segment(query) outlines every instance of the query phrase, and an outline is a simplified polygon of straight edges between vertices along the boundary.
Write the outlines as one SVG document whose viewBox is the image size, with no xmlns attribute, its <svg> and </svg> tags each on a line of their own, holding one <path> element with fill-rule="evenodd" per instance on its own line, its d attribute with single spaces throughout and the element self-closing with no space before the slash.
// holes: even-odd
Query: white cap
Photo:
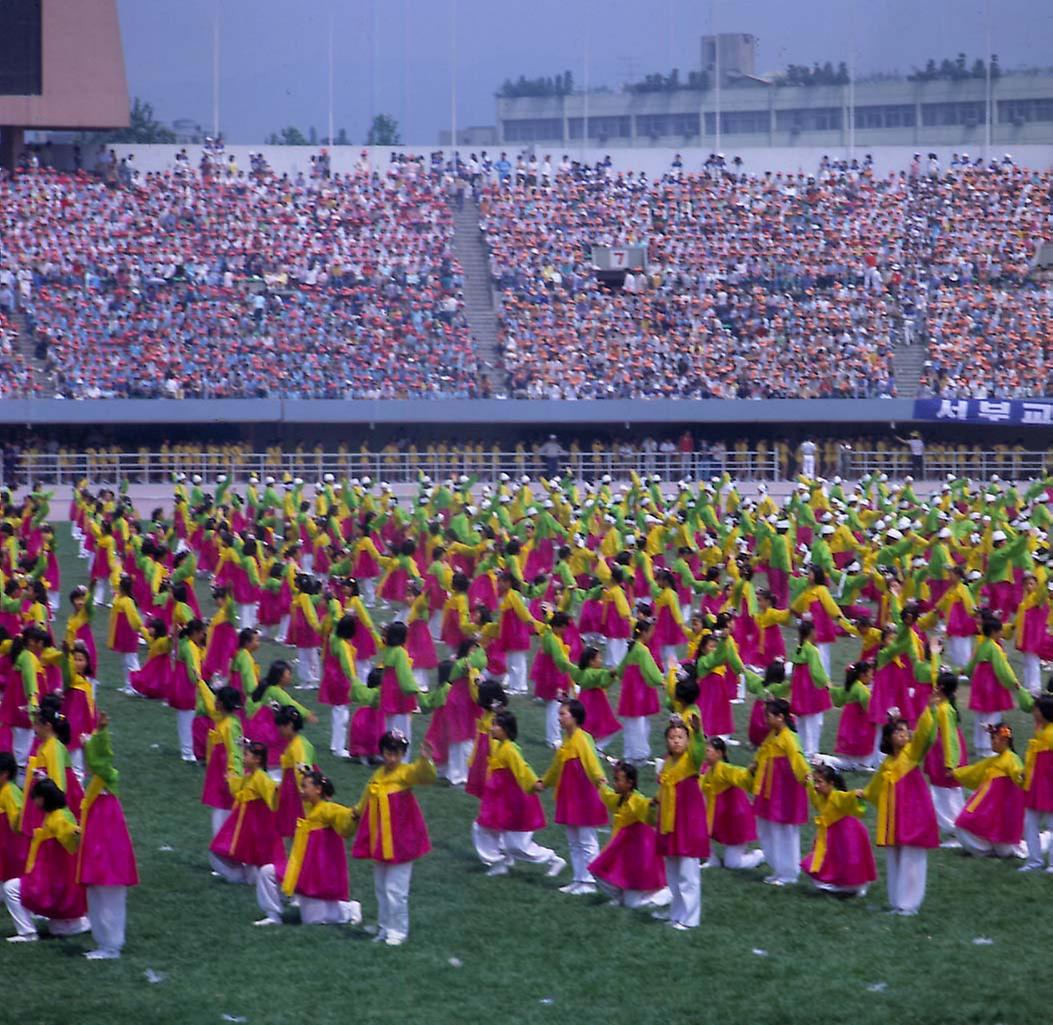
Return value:
<svg viewBox="0 0 1053 1025">
<path fill-rule="evenodd" d="M 528 484 L 530 481 L 530 476 L 525 474 L 520 477 L 520 482 L 523 484 Z"/>
<path fill-rule="evenodd" d="M 856 573 L 861 569 L 860 565 L 858 561 L 854 561 L 846 567 L 847 572 Z"/>
<path fill-rule="evenodd" d="M 195 474 L 192 479 L 193 484 L 198 484 L 202 483 L 202 478 L 200 474 Z"/>
<path fill-rule="evenodd" d="M 499 476 L 499 481 L 506 482 L 510 480 L 509 474 L 502 472 Z"/>
<path fill-rule="evenodd" d="M 659 483 L 662 479 L 661 475 L 657 473 L 653 473 L 650 478 L 653 483 Z"/>
<path fill-rule="evenodd" d="M 942 539 L 948 538 L 952 537 L 952 532 L 950 528 L 944 526 L 938 533 L 938 537 Z"/>
<path fill-rule="evenodd" d="M 296 477 L 293 482 L 295 486 L 300 486 L 304 484 L 303 478 L 300 477 Z"/>
<path fill-rule="evenodd" d="M 268 476 L 266 479 L 266 484 L 274 484 L 276 479 L 272 476 Z"/>
<path fill-rule="evenodd" d="M 1001 530 L 997 530 L 992 533 L 991 537 L 992 541 L 1003 541 L 1007 540 L 1007 535 Z"/>
<path fill-rule="evenodd" d="M 903 539 L 903 535 L 898 529 L 892 528 L 887 533 L 887 538 L 898 541 Z"/>
<path fill-rule="evenodd" d="M 222 474 L 217 477 L 217 483 L 223 484 L 227 481 L 227 474 Z"/>
<path fill-rule="evenodd" d="M 904 530 L 909 529 L 912 525 L 912 520 L 908 517 L 901 517 L 897 524 L 897 525 L 900 530 Z"/>
<path fill-rule="evenodd" d="M 330 473 L 326 473 L 323 478 L 324 482 L 329 483 L 334 482 L 335 478 L 334 474 Z"/>
<path fill-rule="evenodd" d="M 789 520 L 784 519 L 776 522 L 776 529 L 789 529 L 791 524 Z"/>
<path fill-rule="evenodd" d="M 361 479 L 361 483 L 364 487 L 368 488 L 372 483 L 371 477 L 366 476 Z"/>
<path fill-rule="evenodd" d="M 914 482 L 914 478 L 909 475 L 904 478 L 906 484 L 909 484 Z"/>
<path fill-rule="evenodd" d="M 610 474 L 604 474 L 602 478 L 602 483 L 610 483 L 612 479 Z"/>
<path fill-rule="evenodd" d="M 974 581 L 981 579 L 982 575 L 979 570 L 974 570 L 969 573 L 968 578 L 969 580 Z"/>
<path fill-rule="evenodd" d="M 821 528 L 821 534 L 826 535 L 831 535 L 835 533 L 835 527 L 830 524 L 824 524 Z"/>
<path fill-rule="evenodd" d="M 838 475 L 833 478 L 833 483 L 836 484 L 841 484 L 842 482 L 842 478 Z"/>
<path fill-rule="evenodd" d="M 637 542 L 636 536 L 631 534 L 624 537 L 624 542 L 627 547 L 636 547 Z"/>
</svg>

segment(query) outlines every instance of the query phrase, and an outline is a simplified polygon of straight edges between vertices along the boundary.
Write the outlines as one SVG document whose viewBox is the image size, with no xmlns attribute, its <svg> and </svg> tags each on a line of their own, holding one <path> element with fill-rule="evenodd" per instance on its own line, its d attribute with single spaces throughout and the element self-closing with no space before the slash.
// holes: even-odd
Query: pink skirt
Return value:
<svg viewBox="0 0 1053 1025">
<path fill-rule="evenodd" d="M 33 871 L 20 877 L 21 900 L 25 909 L 31 913 L 58 920 L 79 919 L 87 914 L 86 894 L 84 887 L 76 882 L 76 856 L 68 853 L 56 839 L 52 838 L 43 842 L 38 849 Z"/>
<path fill-rule="evenodd" d="M 1011 710 L 1015 705 L 1012 693 L 999 682 L 990 662 L 981 662 L 976 665 L 970 684 L 969 708 L 974 711 L 988 713 Z"/>
<path fill-rule="evenodd" d="M 496 831 L 531 832 L 545 828 L 546 820 L 538 794 L 524 792 L 510 771 L 502 768 L 488 774 L 484 788 L 477 821 L 480 826 Z"/>
<path fill-rule="evenodd" d="M 556 666 L 550 655 L 543 650 L 539 650 L 534 659 L 529 676 L 534 682 L 534 697 L 546 701 L 557 700 L 561 694 L 569 693 L 572 683 L 569 675 L 560 671 Z"/>
<path fill-rule="evenodd" d="M 236 805 L 210 845 L 209 851 L 230 861 L 260 867 L 269 864 L 281 865 L 285 859 L 285 853 L 276 825 L 276 817 L 263 800 L 255 800 Z"/>
<path fill-rule="evenodd" d="M 225 744 L 217 743 L 208 756 L 201 798 L 201 803 L 214 809 L 228 810 L 233 807 L 233 800 L 227 780 L 228 758 Z"/>
<path fill-rule="evenodd" d="M 823 712 L 832 707 L 832 702 L 827 688 L 816 687 L 813 682 L 807 665 L 794 665 L 791 683 L 790 703 L 794 715 L 809 715 Z"/>
<path fill-rule="evenodd" d="M 322 665 L 322 674 L 318 696 L 319 704 L 344 706 L 349 703 L 351 685 L 344 673 L 339 661 L 330 651 L 327 646 Z"/>
<path fill-rule="evenodd" d="M 956 820 L 955 825 L 993 844 L 1016 845 L 1022 840 L 1024 825 L 1025 793 L 1007 777 L 993 779 L 987 791 L 976 808 L 970 812 L 971 798 Z"/>
<path fill-rule="evenodd" d="M 806 789 L 795 777 L 785 757 L 777 757 L 773 763 L 773 777 L 770 798 L 762 792 L 754 796 L 754 816 L 776 823 L 799 825 L 807 821 L 808 815 L 808 801 Z"/>
<path fill-rule="evenodd" d="M 378 709 L 367 707 L 358 707 L 352 715 L 349 723 L 347 747 L 349 754 L 353 757 L 376 757 L 379 752 L 379 741 L 384 732 L 384 714 Z"/>
<path fill-rule="evenodd" d="M 409 575 L 405 569 L 396 568 L 389 573 L 384 580 L 377 594 L 381 599 L 391 602 L 405 603 L 407 598 Z"/>
<path fill-rule="evenodd" d="M 72 689 L 65 692 L 62 711 L 69 722 L 70 728 L 70 742 L 67 748 L 72 751 L 80 749 L 81 745 L 81 735 L 94 733 L 97 722 L 97 714 L 89 707 L 88 698 L 82 691 Z"/>
<path fill-rule="evenodd" d="M 607 811 L 597 792 L 596 788 L 586 776 L 580 761 L 576 759 L 564 763 L 561 778 L 557 787 L 555 806 L 555 821 L 559 824 L 573 826 L 591 826 L 595 827 L 606 825 L 608 820 Z"/>
<path fill-rule="evenodd" d="M 136 886 L 139 880 L 134 850 L 120 802 L 114 795 L 104 791 L 93 801 L 87 814 L 78 854 L 80 883 L 86 886 Z"/>
<path fill-rule="evenodd" d="M 835 745 L 835 754 L 853 757 L 863 757 L 871 755 L 875 750 L 875 724 L 870 720 L 866 709 L 860 704 L 853 702 L 844 706 L 841 713 Z"/>
<path fill-rule="evenodd" d="M 726 677 L 719 674 L 711 673 L 699 681 L 700 689 L 699 706 L 704 732 L 711 736 L 734 734 L 735 726 L 728 691 Z"/>
<path fill-rule="evenodd" d="M 425 735 L 425 741 L 430 747 L 433 754 L 433 761 L 438 765 L 447 765 L 449 761 L 450 732 L 448 707 L 444 705 L 434 710 L 429 718 L 429 722 Z"/>
<path fill-rule="evenodd" d="M 623 674 L 617 706 L 617 714 L 624 719 L 642 717 L 657 714 L 659 710 L 659 700 L 657 690 L 645 682 L 637 665 L 628 665 Z"/>
<path fill-rule="evenodd" d="M 759 747 L 767 736 L 769 729 L 766 719 L 766 706 L 764 700 L 759 699 L 754 702 L 751 712 L 748 727 L 748 735 L 749 743 L 755 748 Z"/>
<path fill-rule="evenodd" d="M 708 831 L 705 799 L 697 776 L 691 776 L 676 785 L 676 811 L 672 831 L 668 833 L 659 832 L 657 838 L 657 854 L 662 857 L 687 857 L 704 859 L 710 857 L 710 839 Z"/>
<path fill-rule="evenodd" d="M 282 774 L 279 791 L 279 800 L 275 822 L 278 833 L 281 837 L 292 837 L 295 833 L 298 819 L 304 816 L 304 810 L 303 801 L 297 785 L 295 769 L 284 768 Z M 315 764 L 311 769 L 318 769 Z"/>
<path fill-rule="evenodd" d="M 578 627 L 581 634 L 598 634 L 602 632 L 602 602 L 598 599 L 588 599 L 583 602 L 579 616 Z"/>
<path fill-rule="evenodd" d="M 476 743 L 471 758 L 468 771 L 468 779 L 465 789 L 468 794 L 481 798 L 484 792 L 489 752 L 490 736 L 486 733 L 477 733 Z"/>
<path fill-rule="evenodd" d="M 414 669 L 431 670 L 438 666 L 438 659 L 427 621 L 417 619 L 409 625 L 406 645 L 407 651 L 412 660 Z"/>
<path fill-rule="evenodd" d="M 839 887 L 863 887 L 877 879 L 876 867 L 869 835 L 863 822 L 854 817 L 846 816 L 829 827 L 827 831 L 827 845 L 822 863 L 817 872 L 812 870 L 813 851 L 805 856 L 800 863 L 801 870 L 818 882 Z"/>
<path fill-rule="evenodd" d="M 230 672 L 231 661 L 237 650 L 237 640 L 238 632 L 231 623 L 222 623 L 216 625 L 213 629 L 203 657 L 202 666 L 202 674 L 206 679 L 216 674 L 226 677 Z"/>
<path fill-rule="evenodd" d="M 757 837 L 755 817 L 752 804 L 744 791 L 736 787 L 732 787 L 714 797 L 713 823 L 710 835 L 712 839 L 726 846 L 741 845 L 755 841 Z"/>
<path fill-rule="evenodd" d="M 580 690 L 579 699 L 586 711 L 585 726 L 590 734 L 597 740 L 602 740 L 613 735 L 622 730 L 622 726 L 611 710 L 607 694 L 603 689 L 597 688 Z"/>
<path fill-rule="evenodd" d="M 176 661 L 169 676 L 169 686 L 167 696 L 167 703 L 171 708 L 182 711 L 193 710 L 196 706 L 196 688 L 190 679 L 186 665 L 181 661 Z"/>
<path fill-rule="evenodd" d="M 655 828 L 641 821 L 625 827 L 619 831 L 588 866 L 590 872 L 597 878 L 618 889 L 651 892 L 663 889 L 666 885 L 664 862 L 658 854 L 657 836 Z"/>
<path fill-rule="evenodd" d="M 143 667 L 128 675 L 132 684 L 132 689 L 139 692 L 144 697 L 158 698 L 161 702 L 166 696 L 171 685 L 168 676 L 172 670 L 172 659 L 166 655 L 158 655 L 146 659 L 146 663 Z"/>
<path fill-rule="evenodd" d="M 287 743 L 279 732 L 275 722 L 274 711 L 270 706 L 265 704 L 258 709 L 246 723 L 244 733 L 246 740 L 265 744 L 268 748 L 268 768 L 274 768 L 278 766 Z"/>
</svg>

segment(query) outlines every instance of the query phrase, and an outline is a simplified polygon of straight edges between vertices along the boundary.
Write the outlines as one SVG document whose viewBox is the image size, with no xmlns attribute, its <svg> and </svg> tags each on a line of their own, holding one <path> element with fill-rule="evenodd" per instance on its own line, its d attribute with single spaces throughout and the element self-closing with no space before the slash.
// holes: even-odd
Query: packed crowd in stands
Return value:
<svg viewBox="0 0 1053 1025">
<path fill-rule="evenodd" d="M 1048 393 L 1045 365 L 1053 347 L 1049 292 L 1025 280 L 1037 242 L 1053 237 L 1049 211 L 1053 174 L 1016 167 L 1009 158 L 982 166 L 957 160 L 945 171 L 935 159 L 879 179 L 871 167 L 824 163 L 818 174 L 740 175 L 720 165 L 692 175 L 676 166 L 661 179 L 565 164 L 553 175 L 499 177 L 483 187 L 482 228 L 491 248 L 491 272 L 501 296 L 502 341 L 511 392 L 528 397 L 874 397 L 895 395 L 892 348 L 920 341 L 918 327 L 931 313 L 932 357 L 924 369 L 927 393 L 949 396 L 1031 395 Z M 647 246 L 648 272 L 629 272 L 623 291 L 612 294 L 592 273 L 592 246 Z"/>
<path fill-rule="evenodd" d="M 21 305 L 47 347 L 60 395 L 68 397 L 204 397 L 249 396 L 333 397 L 472 396 L 479 392 L 479 375 L 463 312 L 462 273 L 453 252 L 451 215 L 438 182 L 412 164 L 396 165 L 401 173 L 372 174 L 367 164 L 348 174 L 306 178 L 243 173 L 231 162 L 221 173 L 195 174 L 188 166 L 157 174 L 123 170 L 115 184 L 86 175 L 39 170 L 0 182 L 2 256 L 8 272 L 28 279 Z"/>
<path fill-rule="evenodd" d="M 56 393 L 66 397 L 476 397 L 490 394 L 490 378 L 473 345 L 464 309 L 462 272 L 454 252 L 451 206 L 461 207 L 469 184 L 477 197 L 500 314 L 498 394 L 529 398 L 851 398 L 895 396 L 894 347 L 928 343 L 921 394 L 949 397 L 1017 397 L 1048 394 L 1053 341 L 1053 295 L 1028 275 L 1037 244 L 1053 239 L 1053 172 L 1018 168 L 1009 157 L 984 163 L 956 155 L 945 169 L 934 154 L 882 178 L 869 162 L 822 161 L 816 173 L 744 174 L 741 163 L 713 157 L 696 173 L 678 159 L 660 179 L 615 170 L 609 158 L 593 167 L 562 159 L 472 155 L 455 169 L 438 155 L 371 167 L 365 154 L 348 174 L 334 173 L 327 153 L 312 160 L 307 174 L 275 174 L 257 153 L 245 171 L 231 154 L 209 152 L 196 168 L 184 153 L 165 173 L 141 173 L 130 155 L 104 161 L 98 176 L 33 168 L 0 183 L 0 299 L 16 296 L 54 372 Z M 631 270 L 617 289 L 593 273 L 594 245 L 646 246 L 647 270 Z M 43 389 L 5 344 L 3 395 Z"/>
</svg>

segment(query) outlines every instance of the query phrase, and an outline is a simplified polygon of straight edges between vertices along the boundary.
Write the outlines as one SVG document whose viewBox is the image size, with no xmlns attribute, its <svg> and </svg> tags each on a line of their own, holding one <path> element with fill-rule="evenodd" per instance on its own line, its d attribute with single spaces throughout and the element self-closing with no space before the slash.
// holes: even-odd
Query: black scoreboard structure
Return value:
<svg viewBox="0 0 1053 1025">
<path fill-rule="evenodd" d="M 40 95 L 43 90 L 42 59 L 42 0 L 0 0 L 0 95 Z"/>
</svg>

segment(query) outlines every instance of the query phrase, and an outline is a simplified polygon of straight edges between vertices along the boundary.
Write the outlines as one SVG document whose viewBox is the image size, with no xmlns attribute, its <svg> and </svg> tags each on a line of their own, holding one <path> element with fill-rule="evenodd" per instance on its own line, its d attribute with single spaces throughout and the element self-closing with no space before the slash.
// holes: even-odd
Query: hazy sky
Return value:
<svg viewBox="0 0 1053 1025">
<path fill-rule="evenodd" d="M 212 125 L 212 12 L 221 10 L 220 124 L 230 142 L 252 143 L 287 124 L 327 130 L 327 32 L 331 14 L 335 30 L 334 124 L 347 129 L 354 143 L 362 142 L 372 113 L 387 112 L 399 119 L 405 142 L 431 146 L 451 118 L 452 24 L 456 24 L 457 125 L 494 123 L 493 92 L 506 76 L 553 74 L 569 67 L 580 86 L 583 77 L 586 34 L 590 41 L 592 83 L 616 86 L 627 78 L 679 66 L 683 75 L 700 64 L 700 36 L 713 30 L 715 6 L 718 30 L 751 32 L 759 37 L 759 70 L 774 71 L 790 63 L 848 59 L 854 5 L 859 72 L 910 68 L 964 50 L 971 60 L 986 50 L 985 2 L 991 9 L 992 48 L 1004 67 L 1053 64 L 1053 2 L 1046 0 L 821 0 L 795 4 L 774 0 L 615 0 L 531 0 L 522 4 L 477 0 L 275 0 L 119 0 L 130 92 L 152 102 L 162 120 L 186 117 Z"/>
</svg>

